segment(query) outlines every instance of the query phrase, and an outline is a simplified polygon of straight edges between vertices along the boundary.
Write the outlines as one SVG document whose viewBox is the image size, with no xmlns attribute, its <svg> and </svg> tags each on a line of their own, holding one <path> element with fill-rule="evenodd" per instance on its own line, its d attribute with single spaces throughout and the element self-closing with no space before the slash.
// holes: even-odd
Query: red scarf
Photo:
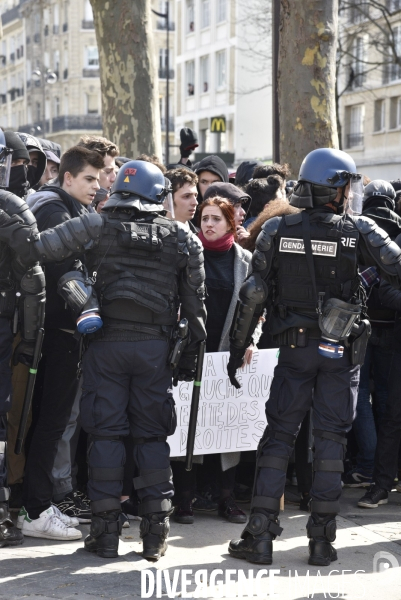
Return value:
<svg viewBox="0 0 401 600">
<path fill-rule="evenodd" d="M 232 233 L 228 233 L 218 239 L 214 241 L 207 240 L 201 230 L 198 235 L 205 249 L 220 252 L 224 252 L 230 250 L 234 242 L 234 236 Z"/>
</svg>

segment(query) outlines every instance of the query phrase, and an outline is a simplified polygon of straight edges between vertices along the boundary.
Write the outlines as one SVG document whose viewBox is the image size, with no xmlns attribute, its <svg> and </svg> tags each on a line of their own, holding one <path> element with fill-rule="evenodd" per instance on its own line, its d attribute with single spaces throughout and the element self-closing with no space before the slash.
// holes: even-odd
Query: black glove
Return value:
<svg viewBox="0 0 401 600">
<path fill-rule="evenodd" d="M 197 371 L 183 368 L 182 369 L 179 365 L 173 372 L 173 385 L 175 388 L 178 384 L 178 381 L 185 381 L 189 382 L 194 381 L 196 373 L 196 372 Z"/>
<path fill-rule="evenodd" d="M 13 364 L 15 367 L 19 363 L 23 364 L 29 367 L 32 366 L 33 359 L 35 346 L 35 341 L 31 341 L 21 340 L 16 347 L 14 351 L 13 358 Z"/>
<path fill-rule="evenodd" d="M 195 380 L 197 359 L 197 354 L 186 354 L 184 353 L 181 358 L 177 367 L 173 372 L 173 385 L 177 386 L 178 381 L 191 381 Z"/>
<path fill-rule="evenodd" d="M 240 384 L 235 377 L 237 369 L 241 367 L 244 361 L 245 350 L 231 347 L 230 350 L 230 357 L 227 366 L 227 373 L 229 377 L 231 385 L 232 385 L 237 389 L 241 388 Z"/>
<path fill-rule="evenodd" d="M 180 149 L 180 155 L 184 158 L 188 158 L 194 149 L 199 146 L 198 141 L 197 135 L 192 129 L 188 128 L 182 128 L 180 132 L 180 138 L 181 142 Z"/>
</svg>

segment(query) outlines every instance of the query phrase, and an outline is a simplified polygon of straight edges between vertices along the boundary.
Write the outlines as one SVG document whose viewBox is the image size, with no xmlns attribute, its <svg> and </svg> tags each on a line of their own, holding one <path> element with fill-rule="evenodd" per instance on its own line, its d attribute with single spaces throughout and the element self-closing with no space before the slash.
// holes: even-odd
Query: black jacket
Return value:
<svg viewBox="0 0 401 600">
<path fill-rule="evenodd" d="M 62 189 L 54 186 L 47 187 L 32 195 L 28 199 L 28 204 L 36 218 L 39 231 L 44 231 L 71 219 L 88 213 L 87 208 Z M 61 276 L 68 272 L 73 270 L 77 257 L 64 260 L 60 262 L 47 264 L 45 268 L 47 299 L 46 303 L 45 328 L 52 328 L 74 330 L 76 325 L 75 318 L 70 309 L 57 292 L 57 283 Z M 78 257 L 83 263 L 83 256 Z"/>
</svg>

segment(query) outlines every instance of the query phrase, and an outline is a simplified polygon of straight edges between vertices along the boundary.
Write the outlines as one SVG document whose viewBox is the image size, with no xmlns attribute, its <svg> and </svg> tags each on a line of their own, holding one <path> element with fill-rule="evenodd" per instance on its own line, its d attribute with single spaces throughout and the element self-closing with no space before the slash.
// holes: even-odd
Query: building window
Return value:
<svg viewBox="0 0 401 600">
<path fill-rule="evenodd" d="M 352 87 L 355 89 L 363 86 L 366 78 L 365 69 L 365 51 L 366 47 L 364 38 L 358 35 L 353 42 L 352 47 L 352 51 L 353 61 L 351 66 L 352 70 Z"/>
<path fill-rule="evenodd" d="M 191 33 L 195 31 L 195 17 L 194 0 L 187 0 L 186 6 L 187 22 L 187 33 Z"/>
<path fill-rule="evenodd" d="M 358 0 L 351 0 L 349 3 L 349 9 L 348 7 L 349 15 L 349 21 L 354 24 L 359 23 L 369 18 L 369 2 L 365 2 Z"/>
<path fill-rule="evenodd" d="M 384 74 L 384 83 L 395 81 L 401 79 L 401 66 L 392 61 L 394 61 L 395 57 L 390 55 L 388 63 L 385 67 Z M 401 26 L 393 27 L 393 35 L 396 57 L 401 57 Z"/>
<path fill-rule="evenodd" d="M 205 93 L 209 92 L 209 56 L 204 56 L 200 58 L 200 87 L 201 93 Z"/>
<path fill-rule="evenodd" d="M 59 50 L 55 50 L 54 52 L 53 59 L 53 65 L 54 71 L 58 74 L 59 74 L 60 64 L 60 54 Z"/>
<path fill-rule="evenodd" d="M 389 125 L 390 129 L 395 129 L 401 126 L 401 97 L 392 97 L 390 100 L 390 123 Z"/>
<path fill-rule="evenodd" d="M 217 0 L 217 23 L 219 23 L 223 22 L 227 20 L 227 0 Z"/>
<path fill-rule="evenodd" d="M 86 68 L 98 68 L 99 66 L 99 61 L 98 50 L 97 46 L 89 46 L 85 48 L 85 64 Z"/>
<path fill-rule="evenodd" d="M 202 0 L 201 5 L 201 27 L 202 29 L 207 28 L 210 26 L 210 4 L 209 0 Z"/>
<path fill-rule="evenodd" d="M 57 2 L 53 7 L 53 32 L 54 34 L 58 34 L 59 32 L 59 6 Z"/>
<path fill-rule="evenodd" d="M 217 89 L 223 89 L 226 85 L 226 50 L 221 51 L 216 53 L 216 85 Z"/>
<path fill-rule="evenodd" d="M 374 131 L 377 132 L 385 130 L 385 101 L 381 99 L 374 102 Z"/>
<path fill-rule="evenodd" d="M 349 131 L 346 142 L 347 144 L 347 148 L 351 148 L 355 146 L 359 146 L 363 144 L 364 138 L 364 119 L 365 109 L 364 105 L 357 105 L 346 108 L 349 126 Z"/>
<path fill-rule="evenodd" d="M 86 94 L 87 114 L 98 114 L 99 112 L 98 95 L 96 94 Z"/>
<path fill-rule="evenodd" d="M 195 84 L 194 86 L 195 78 L 195 64 L 193 60 L 186 62 L 186 92 L 187 96 L 193 96 L 195 93 Z"/>
<path fill-rule="evenodd" d="M 401 0 L 387 0 L 387 4 L 389 12 L 393 12 L 397 11 L 401 9 Z"/>
<path fill-rule="evenodd" d="M 60 99 L 59 97 L 55 97 L 54 100 L 54 115 L 55 117 L 59 117 L 60 115 Z"/>
<path fill-rule="evenodd" d="M 41 121 L 41 104 L 38 102 L 36 102 L 35 105 L 35 119 L 37 122 Z"/>
</svg>

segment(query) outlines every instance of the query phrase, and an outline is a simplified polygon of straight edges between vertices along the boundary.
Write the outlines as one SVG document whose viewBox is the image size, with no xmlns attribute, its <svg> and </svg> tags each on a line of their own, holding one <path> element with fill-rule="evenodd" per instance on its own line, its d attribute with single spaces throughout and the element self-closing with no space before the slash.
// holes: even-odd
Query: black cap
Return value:
<svg viewBox="0 0 401 600">
<path fill-rule="evenodd" d="M 24 143 L 16 133 L 11 131 L 5 131 L 4 133 L 7 147 L 13 150 L 12 156 L 12 160 L 23 159 L 29 162 L 30 158 L 28 150 Z"/>
<path fill-rule="evenodd" d="M 230 201 L 230 203 L 234 205 L 243 202 L 247 201 L 251 199 L 250 195 L 245 192 L 234 185 L 230 183 L 220 182 L 215 182 L 208 187 L 204 195 L 204 201 L 211 197 L 218 196 L 224 198 Z"/>
</svg>

